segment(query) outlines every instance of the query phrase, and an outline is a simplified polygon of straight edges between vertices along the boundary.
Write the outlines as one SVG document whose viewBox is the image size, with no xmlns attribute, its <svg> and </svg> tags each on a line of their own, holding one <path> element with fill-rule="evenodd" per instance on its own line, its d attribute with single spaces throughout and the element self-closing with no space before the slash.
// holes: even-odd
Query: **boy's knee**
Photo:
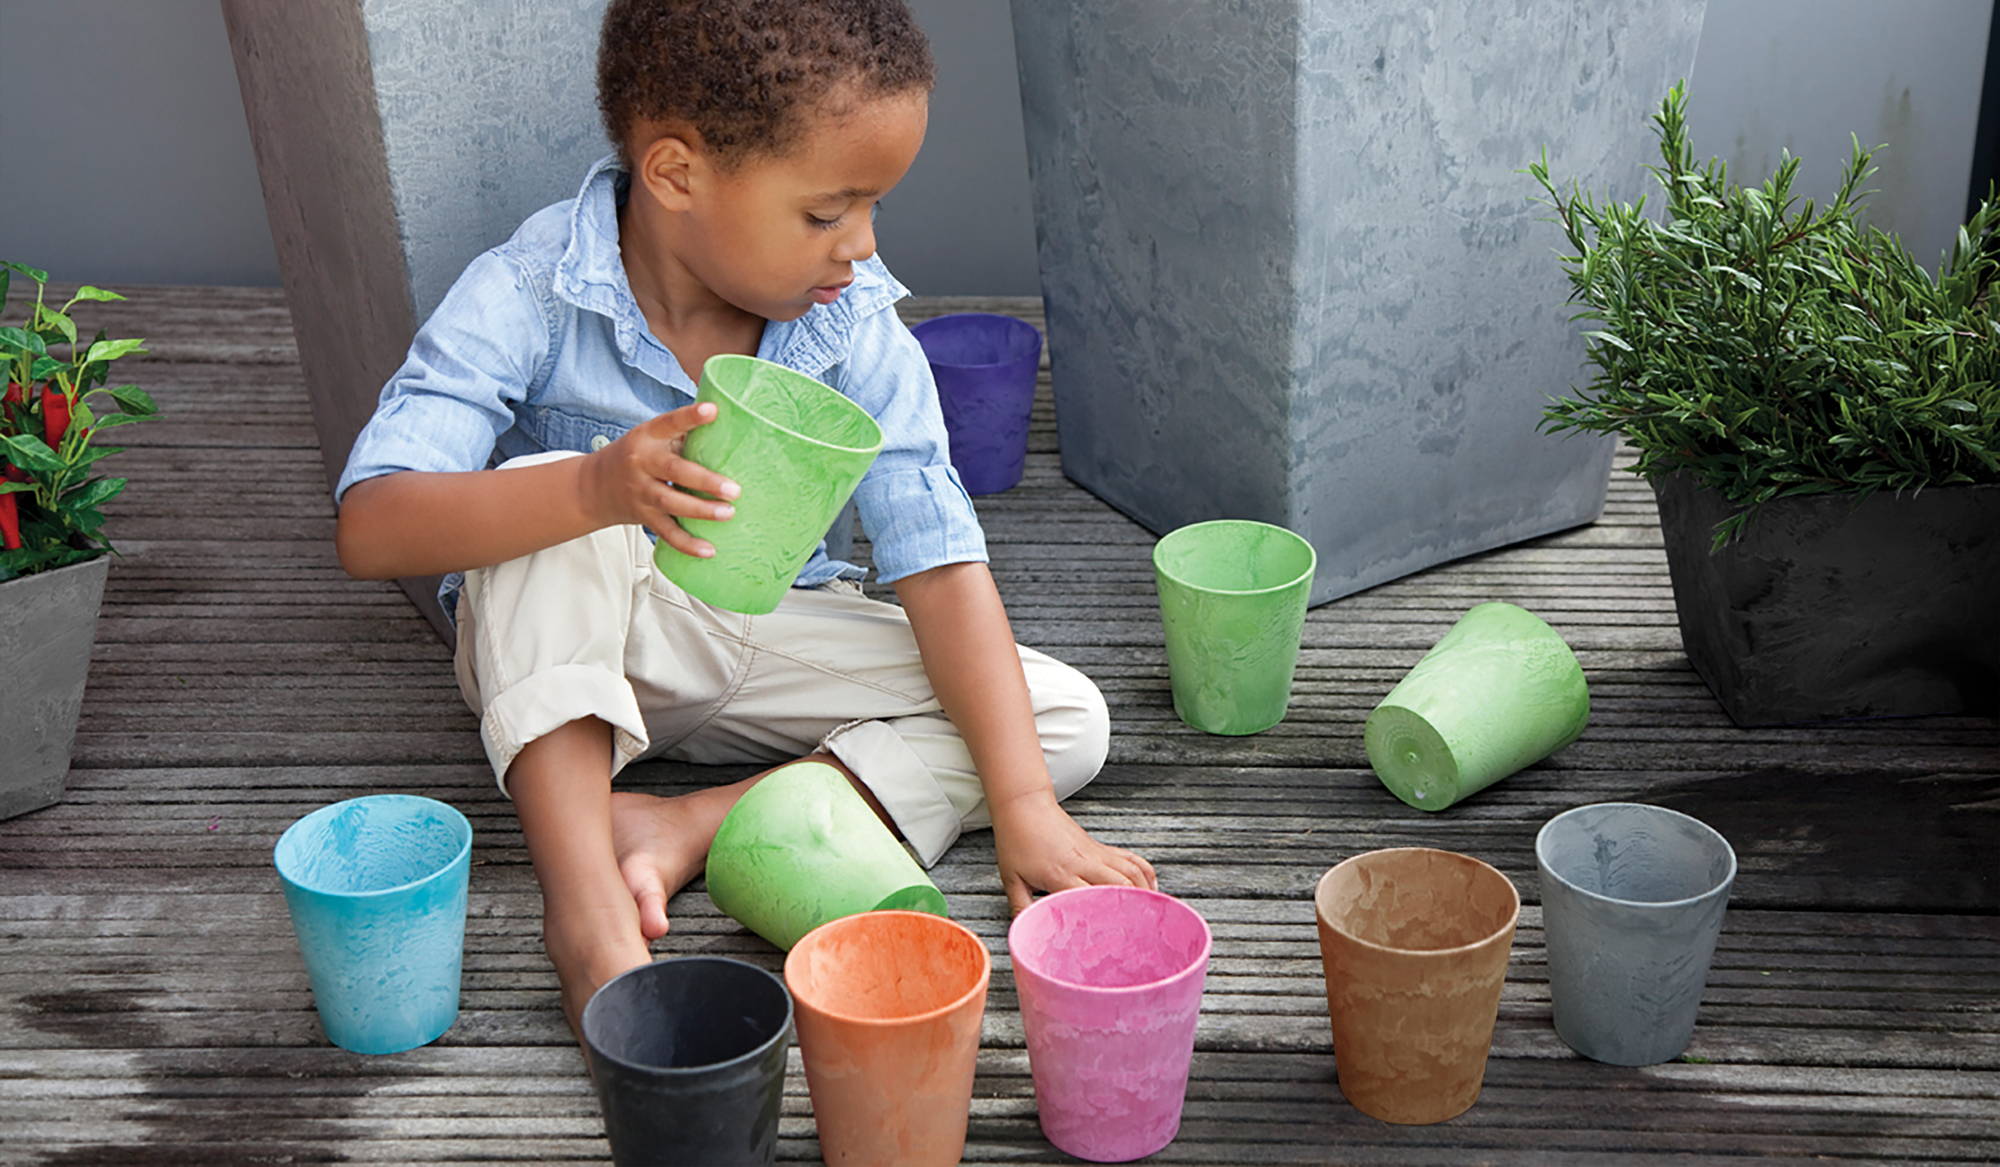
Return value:
<svg viewBox="0 0 2000 1167">
<path fill-rule="evenodd" d="M 1050 671 L 1049 692 L 1036 694 L 1039 710 L 1037 722 L 1054 790 L 1059 800 L 1065 799 L 1090 782 L 1101 770 L 1109 753 L 1110 725 L 1107 703 L 1095 683 L 1078 671 L 1066 665 L 1058 665 Z"/>
</svg>

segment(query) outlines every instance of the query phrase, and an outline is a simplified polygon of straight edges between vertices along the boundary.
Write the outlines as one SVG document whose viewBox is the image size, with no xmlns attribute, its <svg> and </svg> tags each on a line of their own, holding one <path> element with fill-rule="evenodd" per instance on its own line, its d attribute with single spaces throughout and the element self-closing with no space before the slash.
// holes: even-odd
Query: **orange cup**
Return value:
<svg viewBox="0 0 2000 1167">
<path fill-rule="evenodd" d="M 1355 856 L 1331 868 L 1318 883 L 1315 899 L 1339 1088 L 1356 1108 L 1387 1123 L 1424 1124 L 1445 1121 L 1470 1108 L 1480 1091 L 1519 908 L 1518 894 L 1512 883 L 1493 867 L 1465 855 L 1425 848 L 1395 848 Z"/>
<path fill-rule="evenodd" d="M 809 932 L 789 951 L 784 978 L 795 1000 L 797 1033 L 824 1161 L 836 1167 L 956 1165 L 963 1153 L 991 961 L 984 943 L 961 924 L 923 912 L 877 911 L 835 919 Z"/>
</svg>

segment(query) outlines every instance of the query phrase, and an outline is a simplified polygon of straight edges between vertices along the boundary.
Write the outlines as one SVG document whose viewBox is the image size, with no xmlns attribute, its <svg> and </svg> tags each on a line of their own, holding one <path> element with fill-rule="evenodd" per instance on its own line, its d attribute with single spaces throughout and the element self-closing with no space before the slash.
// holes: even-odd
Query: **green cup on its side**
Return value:
<svg viewBox="0 0 2000 1167">
<path fill-rule="evenodd" d="M 687 556 L 661 540 L 654 549 L 655 566 L 670 580 L 698 599 L 731 611 L 757 616 L 776 609 L 874 460 L 884 440 L 881 428 L 865 410 L 837 391 L 806 375 L 755 357 L 724 353 L 705 362 L 696 400 L 716 405 L 716 419 L 689 432 L 684 451 L 686 459 L 730 478 L 743 489 L 731 520 L 681 519 L 684 528 L 716 547 L 712 559 Z"/>
<path fill-rule="evenodd" d="M 1285 717 L 1316 560 L 1311 543 L 1283 527 L 1247 520 L 1219 520 L 1180 527 L 1157 542 L 1153 556 L 1175 711 L 1189 725 L 1213 734 L 1246 735 L 1270 728 Z"/>
<path fill-rule="evenodd" d="M 943 894 L 838 769 L 820 763 L 800 762 L 776 770 L 743 795 L 725 818 L 711 846 L 706 865 L 706 889 L 717 907 L 781 949 L 789 950 L 806 933 L 828 921 L 868 911 L 899 909 L 949 916 Z"/>
<path fill-rule="evenodd" d="M 1570 744 L 1580 736 L 1590 719 L 1588 690 L 1583 670 L 1563 638 L 1533 613 L 1510 603 L 1489 602 L 1472 607 L 1368 716 L 1363 736 L 1370 765 L 1389 790 L 1414 808 L 1439 811 Z"/>
</svg>

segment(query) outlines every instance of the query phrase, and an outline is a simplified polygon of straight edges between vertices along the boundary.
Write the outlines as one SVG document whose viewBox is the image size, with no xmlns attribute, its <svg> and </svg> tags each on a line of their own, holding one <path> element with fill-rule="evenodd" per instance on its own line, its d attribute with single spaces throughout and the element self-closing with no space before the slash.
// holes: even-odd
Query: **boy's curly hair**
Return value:
<svg viewBox="0 0 2000 1167">
<path fill-rule="evenodd" d="M 836 85 L 855 84 L 863 95 L 884 95 L 932 86 L 935 69 L 928 44 L 902 0 L 611 0 L 605 12 L 598 55 L 598 96 L 606 132 L 628 166 L 632 133 L 642 120 L 691 128 L 724 166 L 756 154 L 782 153 L 795 139 L 803 119 Z"/>
</svg>

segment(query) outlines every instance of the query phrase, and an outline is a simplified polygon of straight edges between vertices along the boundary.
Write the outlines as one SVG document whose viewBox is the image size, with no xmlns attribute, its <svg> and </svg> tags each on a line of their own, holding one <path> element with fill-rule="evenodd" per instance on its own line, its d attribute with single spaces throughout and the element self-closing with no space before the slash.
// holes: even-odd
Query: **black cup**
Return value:
<svg viewBox="0 0 2000 1167">
<path fill-rule="evenodd" d="M 792 1034 L 792 1001 L 780 978 L 751 964 L 720 957 L 690 956 L 659 961 L 627 971 L 599 988 L 583 1011 L 582 1030 L 615 1164 L 619 1167 L 734 1167 L 773 1163 L 787 1052 Z"/>
</svg>

